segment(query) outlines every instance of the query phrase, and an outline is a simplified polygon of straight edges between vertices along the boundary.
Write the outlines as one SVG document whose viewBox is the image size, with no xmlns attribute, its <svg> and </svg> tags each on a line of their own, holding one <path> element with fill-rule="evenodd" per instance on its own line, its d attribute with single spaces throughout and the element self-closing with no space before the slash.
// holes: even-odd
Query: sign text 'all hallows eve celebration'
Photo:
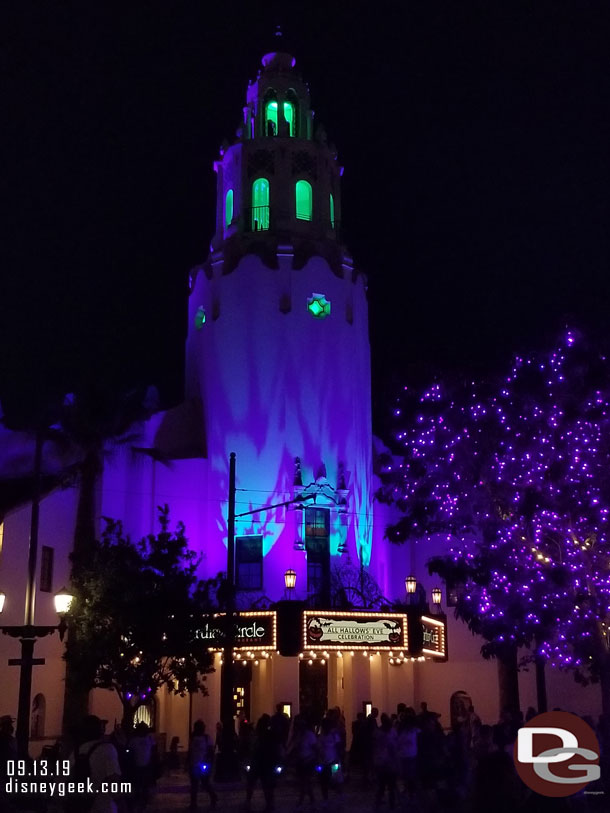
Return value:
<svg viewBox="0 0 610 813">
<path fill-rule="evenodd" d="M 407 647 L 406 616 L 399 614 L 353 613 L 323 613 L 307 611 L 304 614 L 304 647 L 309 648 L 340 648 L 369 647 L 381 649 L 399 649 Z"/>
</svg>

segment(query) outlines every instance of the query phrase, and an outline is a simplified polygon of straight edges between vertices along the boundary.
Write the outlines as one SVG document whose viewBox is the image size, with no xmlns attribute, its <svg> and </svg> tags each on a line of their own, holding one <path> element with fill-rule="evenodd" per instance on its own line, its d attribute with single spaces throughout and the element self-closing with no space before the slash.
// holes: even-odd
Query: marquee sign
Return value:
<svg viewBox="0 0 610 813">
<path fill-rule="evenodd" d="M 368 649 L 383 650 L 404 649 L 408 647 L 407 634 L 407 615 L 393 613 L 334 611 L 305 611 L 303 615 L 303 649 Z"/>
<path fill-rule="evenodd" d="M 447 654 L 446 643 L 446 626 L 445 622 L 437 618 L 426 616 L 421 616 L 421 623 L 423 639 L 422 654 L 438 658 L 446 658 Z"/>
<path fill-rule="evenodd" d="M 238 651 L 271 650 L 277 650 L 277 621 L 275 611 L 248 611 L 236 613 L 234 624 L 235 645 L 234 649 Z M 204 642 L 209 650 L 219 650 L 223 648 L 224 622 L 224 614 L 217 614 L 213 616 L 205 616 L 201 627 L 197 631 L 195 637 Z"/>
</svg>

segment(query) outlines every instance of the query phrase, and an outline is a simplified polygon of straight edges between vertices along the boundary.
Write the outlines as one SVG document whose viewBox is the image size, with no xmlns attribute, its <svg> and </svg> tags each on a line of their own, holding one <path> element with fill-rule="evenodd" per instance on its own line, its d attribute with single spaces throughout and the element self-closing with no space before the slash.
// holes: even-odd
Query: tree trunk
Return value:
<svg viewBox="0 0 610 813">
<path fill-rule="evenodd" d="M 602 710 L 603 714 L 608 716 L 610 720 L 610 658 L 606 657 L 600 666 L 600 685 L 602 697 Z"/>
<path fill-rule="evenodd" d="M 96 513 L 96 489 L 98 477 L 101 467 L 101 449 L 96 446 L 88 451 L 81 465 L 79 491 L 74 537 L 72 574 L 78 569 L 79 563 L 84 560 L 96 537 L 95 517 Z M 64 735 L 71 736 L 88 713 L 89 705 L 89 685 L 68 660 L 66 664 L 66 672 L 62 729 Z M 68 628 L 68 634 L 71 647 L 79 644 L 77 630 Z M 83 642 L 83 646 L 90 646 L 91 642 Z"/>
<path fill-rule="evenodd" d="M 122 729 L 127 733 L 131 732 L 134 726 L 134 722 L 136 710 L 136 707 L 132 706 L 130 702 L 123 702 L 123 714 L 121 724 Z"/>
<path fill-rule="evenodd" d="M 518 715 L 520 710 L 518 677 L 517 656 L 517 650 L 515 646 L 505 648 L 497 657 L 498 667 L 499 695 L 500 713 L 507 711 L 514 715 Z"/>
<path fill-rule="evenodd" d="M 537 710 L 539 714 L 547 711 L 548 707 L 545 670 L 546 662 L 544 658 L 536 656 L 535 661 L 536 688 L 537 702 Z"/>
</svg>

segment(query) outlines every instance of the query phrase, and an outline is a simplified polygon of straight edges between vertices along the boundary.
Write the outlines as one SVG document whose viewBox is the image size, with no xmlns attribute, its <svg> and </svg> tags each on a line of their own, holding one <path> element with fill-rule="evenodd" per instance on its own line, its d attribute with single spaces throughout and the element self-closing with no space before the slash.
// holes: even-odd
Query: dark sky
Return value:
<svg viewBox="0 0 610 813">
<path fill-rule="evenodd" d="M 1 220 L 0 398 L 8 412 L 94 377 L 112 387 L 155 382 L 167 404 L 181 393 L 188 269 L 205 259 L 214 224 L 215 182 L 212 164 L 223 138 L 231 138 L 239 121 L 248 79 L 254 77 L 278 19 L 310 87 L 317 120 L 324 123 L 344 165 L 343 228 L 356 262 L 368 275 L 377 416 L 383 413 L 393 388 L 415 369 L 488 371 L 519 349 L 543 345 L 567 321 L 605 336 L 610 312 L 608 227 L 610 223 L 610 8 L 607 2 L 407 2 L 211 3 L 201 2 L 44 3 L 15 0 L 0 11 L 2 48 L 4 209 Z"/>
</svg>

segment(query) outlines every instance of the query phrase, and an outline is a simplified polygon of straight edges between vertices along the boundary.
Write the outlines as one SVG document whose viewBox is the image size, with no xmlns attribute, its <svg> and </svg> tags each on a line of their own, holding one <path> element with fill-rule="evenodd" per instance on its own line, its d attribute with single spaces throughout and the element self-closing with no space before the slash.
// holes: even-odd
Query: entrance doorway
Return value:
<svg viewBox="0 0 610 813">
<path fill-rule="evenodd" d="M 327 663 L 319 659 L 308 660 L 302 659 L 299 663 L 299 713 L 308 715 L 311 721 L 315 725 L 319 724 L 327 710 L 328 698 L 328 676 Z"/>
<path fill-rule="evenodd" d="M 233 712 L 235 718 L 238 714 L 240 719 L 250 720 L 251 710 L 251 693 L 252 671 L 252 662 L 243 660 L 234 662 L 233 673 L 233 697 L 234 705 Z"/>
</svg>

